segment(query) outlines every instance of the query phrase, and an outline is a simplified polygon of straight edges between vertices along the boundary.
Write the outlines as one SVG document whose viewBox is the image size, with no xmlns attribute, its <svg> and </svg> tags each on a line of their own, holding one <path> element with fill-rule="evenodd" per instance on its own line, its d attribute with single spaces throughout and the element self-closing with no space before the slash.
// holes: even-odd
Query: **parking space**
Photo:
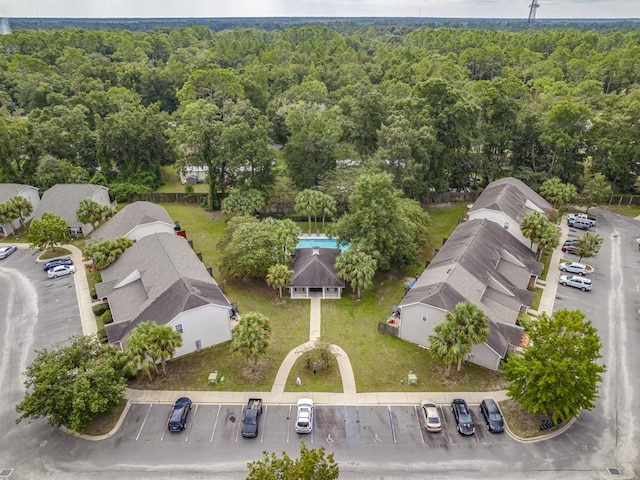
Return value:
<svg viewBox="0 0 640 480">
<path fill-rule="evenodd" d="M 133 404 L 118 434 L 128 441 L 138 442 L 189 443 L 211 444 L 214 450 L 228 448 L 229 444 L 242 443 L 251 448 L 276 450 L 285 449 L 287 444 L 295 444 L 303 441 L 308 444 L 327 447 L 347 444 L 355 446 L 395 445 L 433 449 L 444 449 L 457 445 L 461 446 L 505 444 L 514 442 L 507 434 L 490 434 L 482 416 L 475 405 L 470 408 L 476 428 L 476 434 L 467 437 L 458 433 L 453 415 L 448 405 L 438 407 L 443 425 L 442 432 L 428 433 L 422 424 L 417 406 L 316 406 L 313 431 L 309 434 L 297 434 L 294 429 L 296 412 L 296 405 L 265 405 L 261 418 L 258 438 L 246 439 L 239 434 L 245 405 L 194 404 L 186 428 L 183 432 L 173 434 L 167 431 L 167 421 L 172 405 L 168 404 Z"/>
</svg>

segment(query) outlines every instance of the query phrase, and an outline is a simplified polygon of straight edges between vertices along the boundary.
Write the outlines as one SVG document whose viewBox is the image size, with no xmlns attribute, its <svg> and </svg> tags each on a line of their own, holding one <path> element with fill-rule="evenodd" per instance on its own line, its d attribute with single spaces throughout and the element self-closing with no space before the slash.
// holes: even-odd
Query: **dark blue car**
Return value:
<svg viewBox="0 0 640 480">
<path fill-rule="evenodd" d="M 458 433 L 468 436 L 475 434 L 475 427 L 470 412 L 466 403 L 463 399 L 453 399 L 451 407 L 456 421 Z"/>
<path fill-rule="evenodd" d="M 63 258 L 59 259 L 56 259 L 48 262 L 43 265 L 43 270 L 47 271 L 57 266 L 63 265 L 67 266 L 73 264 L 73 261 L 69 258 Z"/>
<path fill-rule="evenodd" d="M 192 401 L 187 397 L 180 397 L 175 403 L 170 414 L 168 422 L 168 430 L 172 432 L 180 432 L 186 428 L 188 415 L 192 405 Z"/>
</svg>

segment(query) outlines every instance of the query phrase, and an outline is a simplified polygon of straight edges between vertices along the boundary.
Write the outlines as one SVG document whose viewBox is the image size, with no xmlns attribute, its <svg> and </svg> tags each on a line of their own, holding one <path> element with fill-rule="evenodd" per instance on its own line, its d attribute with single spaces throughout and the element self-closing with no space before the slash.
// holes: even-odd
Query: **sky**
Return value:
<svg viewBox="0 0 640 480">
<path fill-rule="evenodd" d="M 0 17 L 62 17 L 93 18 L 136 17 L 140 18 L 213 17 L 296 17 L 302 16 L 329 17 L 442 17 L 465 18 L 526 18 L 529 13 L 529 6 L 532 0 L 172 0 L 0 0 Z M 640 0 L 537 0 L 540 6 L 537 10 L 537 18 L 640 18 Z"/>
</svg>

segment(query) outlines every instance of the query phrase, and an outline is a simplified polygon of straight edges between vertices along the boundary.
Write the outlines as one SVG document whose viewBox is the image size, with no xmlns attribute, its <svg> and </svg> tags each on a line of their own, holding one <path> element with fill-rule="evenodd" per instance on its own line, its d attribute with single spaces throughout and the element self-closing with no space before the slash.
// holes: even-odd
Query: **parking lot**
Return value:
<svg viewBox="0 0 640 480">
<path fill-rule="evenodd" d="M 228 446 L 235 443 L 259 443 L 261 447 L 274 451 L 287 444 L 303 441 L 316 446 L 360 445 L 364 447 L 374 445 L 423 446 L 431 448 L 446 448 L 453 445 L 465 445 L 515 443 L 507 434 L 493 434 L 488 431 L 476 405 L 470 406 L 476 428 L 473 436 L 465 437 L 457 432 L 452 412 L 448 406 L 438 406 L 443 425 L 442 432 L 429 434 L 421 424 L 418 406 L 350 406 L 316 405 L 313 431 L 309 434 L 297 434 L 294 429 L 296 405 L 265 405 L 260 421 L 258 438 L 252 439 L 242 438 L 240 431 L 245 405 L 193 404 L 185 430 L 179 433 L 170 433 L 167 429 L 167 421 L 172 405 L 159 403 L 133 403 L 117 435 L 123 442 L 170 442 L 211 443 L 214 448 Z"/>
</svg>

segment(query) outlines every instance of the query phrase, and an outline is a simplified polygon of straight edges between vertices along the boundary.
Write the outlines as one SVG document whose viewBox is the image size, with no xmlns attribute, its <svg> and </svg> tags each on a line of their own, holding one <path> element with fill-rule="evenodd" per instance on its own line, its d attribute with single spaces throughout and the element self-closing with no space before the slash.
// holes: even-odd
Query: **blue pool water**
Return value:
<svg viewBox="0 0 640 480">
<path fill-rule="evenodd" d="M 309 248 L 315 247 L 336 249 L 339 248 L 343 251 L 347 251 L 350 245 L 342 245 L 338 247 L 337 240 L 329 238 L 299 238 L 298 244 L 296 245 L 296 249 Z"/>
</svg>

